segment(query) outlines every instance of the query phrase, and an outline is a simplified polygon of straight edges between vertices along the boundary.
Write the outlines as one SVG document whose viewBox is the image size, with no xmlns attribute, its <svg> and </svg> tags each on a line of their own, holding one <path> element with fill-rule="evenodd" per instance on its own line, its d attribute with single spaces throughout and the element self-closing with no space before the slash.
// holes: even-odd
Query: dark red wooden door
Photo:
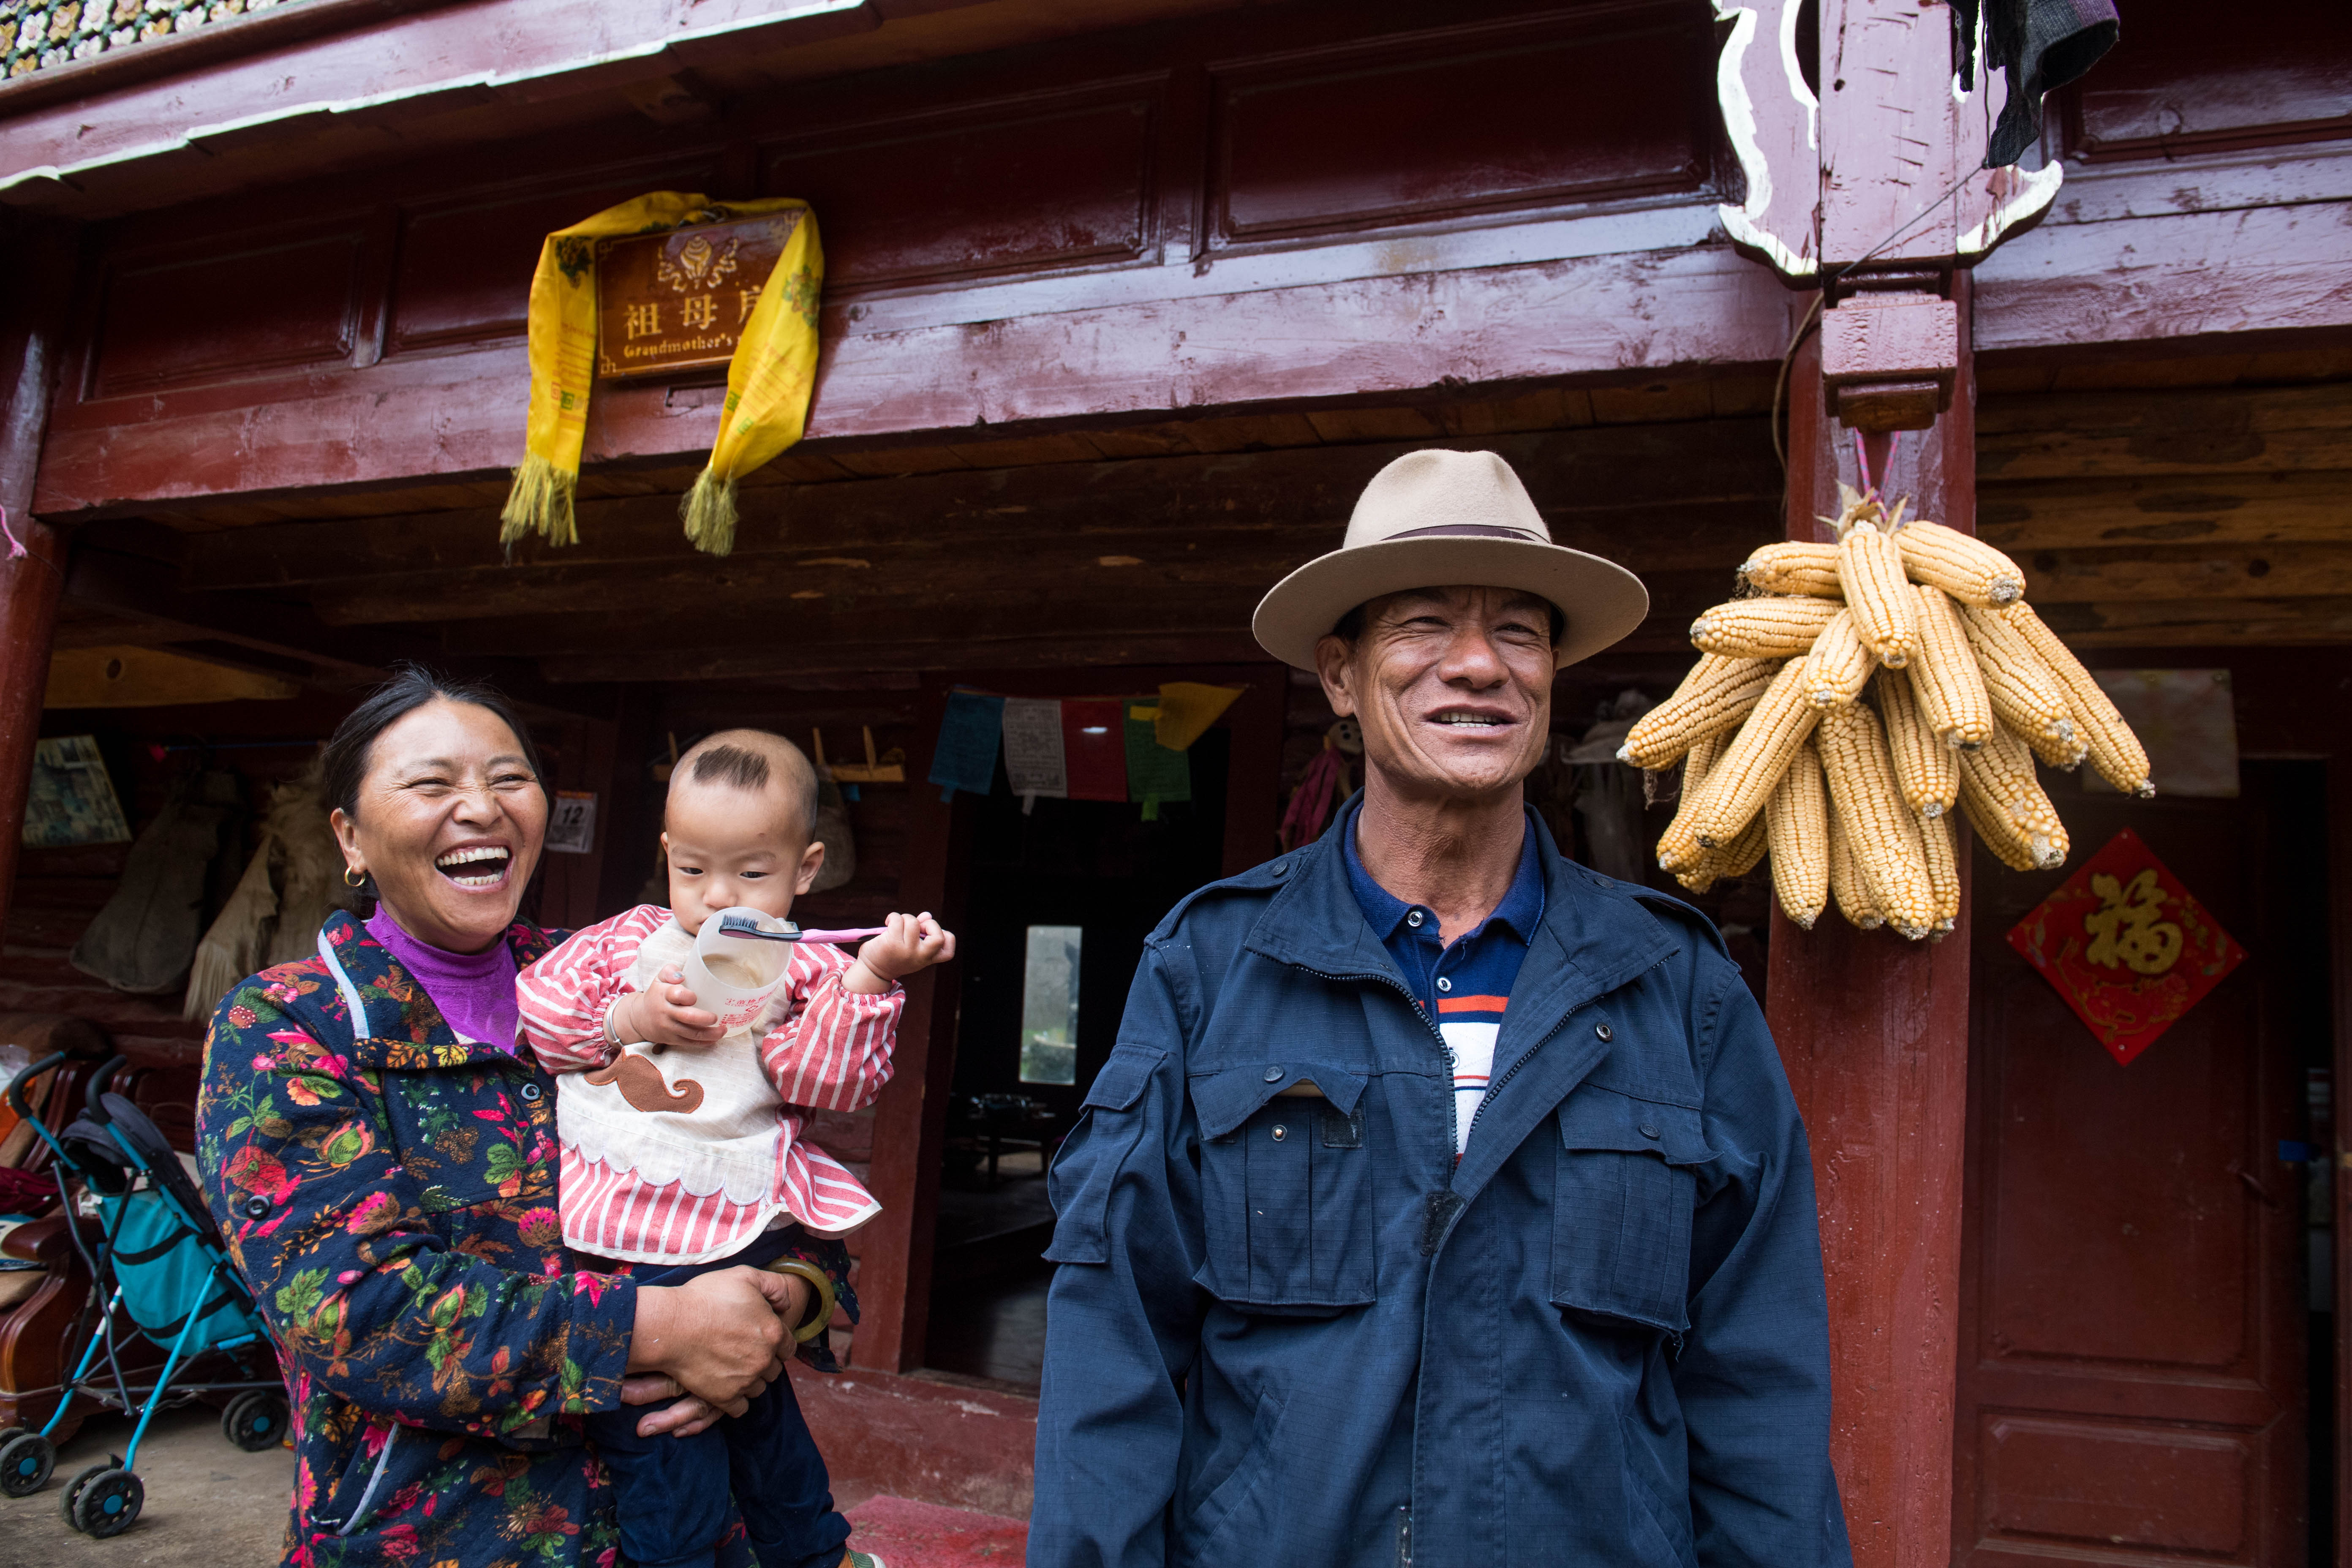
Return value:
<svg viewBox="0 0 2352 1568">
<path fill-rule="evenodd" d="M 2250 766 L 2242 799 L 2138 803 L 2071 794 L 2060 801 L 2080 861 L 2124 826 L 2133 826 L 2252 956 L 2130 1066 L 2119 1068 L 2051 986 L 2006 944 L 2007 931 L 2066 876 L 2011 873 L 1980 853 L 1977 860 L 1969 1157 L 1956 1432 L 1955 1563 L 1985 1568 L 2081 1563 L 2302 1565 L 2306 1560 L 2306 1415 L 2299 1168 L 2279 1163 L 2277 1141 L 2298 1136 L 2299 1071 L 2281 999 L 2297 982 L 2284 958 L 2301 944 L 2279 927 L 2296 900 L 2281 896 L 2292 834 L 2317 842 L 2320 824 L 2276 821 L 2263 769 Z M 2298 858 L 2307 876 L 2325 863 L 2315 852 Z"/>
</svg>

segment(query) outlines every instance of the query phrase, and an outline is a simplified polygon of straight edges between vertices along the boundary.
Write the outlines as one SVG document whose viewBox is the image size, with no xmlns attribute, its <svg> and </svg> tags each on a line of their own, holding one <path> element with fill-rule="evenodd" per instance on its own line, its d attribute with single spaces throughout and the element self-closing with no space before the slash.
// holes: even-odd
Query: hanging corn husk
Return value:
<svg viewBox="0 0 2352 1568">
<path fill-rule="evenodd" d="M 1631 730 L 1618 759 L 1648 771 L 1684 766 L 1682 805 L 1657 845 L 1657 863 L 1696 891 L 1751 867 L 1768 841 L 1777 899 L 1790 920 L 1808 930 L 1830 902 L 1863 930 L 1887 924 L 1915 941 L 1953 930 L 1960 891 L 1951 814 L 1961 810 L 1995 855 L 2014 868 L 2053 868 L 2066 858 L 2067 833 L 2035 772 L 2035 760 L 2070 769 L 2086 761 L 2117 791 L 2153 796 L 2146 752 L 2096 682 L 2025 601 L 2026 575 L 2007 555 L 1980 541 L 1843 487 L 1836 543 L 1779 542 L 1762 547 L 1738 571 L 1745 595 L 1704 613 L 1690 630 L 1702 657 L 1676 692 Z"/>
</svg>

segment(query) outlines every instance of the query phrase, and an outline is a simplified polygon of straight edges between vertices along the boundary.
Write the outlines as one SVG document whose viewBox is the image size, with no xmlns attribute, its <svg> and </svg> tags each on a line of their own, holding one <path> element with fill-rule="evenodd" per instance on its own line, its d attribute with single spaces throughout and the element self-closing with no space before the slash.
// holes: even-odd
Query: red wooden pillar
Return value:
<svg viewBox="0 0 2352 1568">
<path fill-rule="evenodd" d="M 38 735 L 48 661 L 64 576 L 66 542 L 59 533 L 34 519 L 29 510 L 71 290 L 76 233 L 66 226 L 0 223 L 0 252 L 11 255 L 0 311 L 0 388 L 7 400 L 0 411 L 0 508 L 26 552 L 21 558 L 0 554 L 0 929 L 5 929 L 16 867 L 34 744 Z"/>
<path fill-rule="evenodd" d="M 1918 1568 L 1948 1563 L 1969 1028 L 1969 902 L 1965 894 L 1957 931 L 1932 945 L 1854 929 L 1832 909 L 1806 933 L 1775 910 L 1769 946 L 1769 1016 L 1807 1125 L 1819 1192 L 1831 1318 L 1833 1388 L 1832 1452 L 1857 1563 L 1865 1568 Z M 1973 377 L 1967 339 L 1968 275 L 1953 283 L 1962 324 L 1960 380 L 1949 407 L 1932 429 L 1904 434 L 1882 489 L 1915 496 L 1916 514 L 1974 531 Z M 1818 336 L 1796 352 L 1789 388 L 1788 535 L 1803 541 L 1830 537 L 1816 517 L 1835 514 L 1837 479 L 1858 483 L 1851 431 L 1825 416 Z M 1962 825 L 1960 861 L 1965 889 L 1969 840 Z"/>
</svg>

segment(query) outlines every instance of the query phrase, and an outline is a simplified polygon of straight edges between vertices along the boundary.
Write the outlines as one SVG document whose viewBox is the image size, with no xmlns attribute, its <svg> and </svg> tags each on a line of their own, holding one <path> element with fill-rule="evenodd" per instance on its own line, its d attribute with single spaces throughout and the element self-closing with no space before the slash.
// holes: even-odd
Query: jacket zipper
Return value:
<svg viewBox="0 0 2352 1568">
<path fill-rule="evenodd" d="M 1474 1135 L 1478 1123 L 1495 1094 L 1564 1026 L 1567 1021 L 1565 1016 L 1507 1068 L 1501 1077 L 1493 1080 L 1475 1111 L 1469 1131 L 1463 1140 L 1465 1151 L 1470 1135 Z"/>
</svg>

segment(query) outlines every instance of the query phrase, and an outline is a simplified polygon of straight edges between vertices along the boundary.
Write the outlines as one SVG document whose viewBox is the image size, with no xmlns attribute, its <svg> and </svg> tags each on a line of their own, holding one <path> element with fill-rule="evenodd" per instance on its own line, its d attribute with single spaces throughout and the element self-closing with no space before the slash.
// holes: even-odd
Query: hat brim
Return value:
<svg viewBox="0 0 2352 1568">
<path fill-rule="evenodd" d="M 1307 562 L 1275 585 L 1263 598 L 1252 620 L 1255 637 L 1267 651 L 1293 667 L 1314 669 L 1316 646 L 1349 611 L 1385 595 L 1429 587 L 1491 586 L 1531 593 L 1558 606 L 1566 620 L 1555 654 L 1555 668 L 1564 668 L 1603 650 L 1631 634 L 1649 612 L 1649 593 L 1637 576 L 1612 561 L 1568 547 L 1528 541 L 1454 536 L 1393 541 L 1343 549 Z"/>
</svg>

